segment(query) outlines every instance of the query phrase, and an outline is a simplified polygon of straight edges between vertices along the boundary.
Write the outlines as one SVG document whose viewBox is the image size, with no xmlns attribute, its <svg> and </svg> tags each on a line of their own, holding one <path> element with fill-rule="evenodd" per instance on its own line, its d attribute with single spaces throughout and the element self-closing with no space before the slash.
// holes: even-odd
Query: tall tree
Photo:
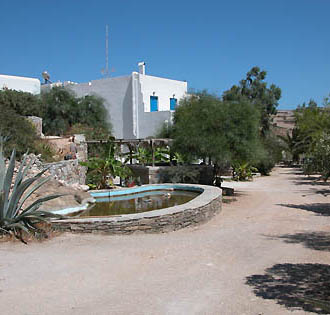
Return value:
<svg viewBox="0 0 330 315">
<path fill-rule="evenodd" d="M 43 109 L 39 97 L 30 93 L 4 89 L 0 91 L 0 135 L 6 138 L 5 152 L 4 153 L 7 158 L 14 148 L 16 149 L 18 158 L 28 150 L 34 152 L 35 152 L 35 141 L 37 137 L 35 129 L 31 123 L 23 116 L 41 116 Z"/>
<path fill-rule="evenodd" d="M 317 106 L 317 104 L 312 100 L 307 104 L 309 105 L 304 104 L 298 107 L 296 111 L 295 110 L 296 125 L 295 129 L 298 134 L 300 139 L 305 142 L 305 152 L 312 150 L 315 145 L 319 140 L 323 132 L 330 132 L 330 108 L 326 107 L 322 108 Z"/>
<path fill-rule="evenodd" d="M 60 87 L 55 87 L 41 95 L 42 102 L 45 108 L 44 115 L 42 116 L 44 129 L 45 134 L 52 135 L 62 135 L 68 133 L 72 127 L 78 124 L 88 127 L 102 129 L 107 134 L 111 135 L 111 125 L 107 119 L 107 113 L 102 99 L 96 96 L 87 96 L 79 98 L 70 90 Z"/>
<path fill-rule="evenodd" d="M 260 111 L 261 115 L 260 121 L 261 129 L 261 134 L 265 137 L 268 131 L 269 131 L 272 119 L 272 115 L 276 115 L 276 109 L 278 105 L 278 102 L 281 96 L 281 89 L 272 83 L 268 88 L 265 80 L 267 73 L 266 71 L 261 71 L 259 67 L 254 67 L 246 74 L 246 78 L 240 81 L 238 85 L 234 85 L 230 90 L 224 92 L 223 96 L 223 100 L 228 101 L 240 102 L 243 101 L 248 101 L 255 105 Z"/>
<path fill-rule="evenodd" d="M 295 114 L 296 118 L 296 126 L 294 131 L 297 133 L 300 141 L 300 150 L 299 152 L 301 157 L 305 157 L 304 169 L 305 173 L 309 174 L 312 172 L 317 172 L 322 174 L 325 181 L 330 177 L 330 165 L 329 161 L 330 155 L 330 109 L 328 105 L 328 99 L 325 98 L 324 103 L 325 107 L 318 107 L 316 103 L 312 100 L 307 104 L 309 105 L 304 104 L 298 107 Z"/>
<path fill-rule="evenodd" d="M 39 116 L 39 117 L 43 115 L 43 111 L 44 109 L 40 101 L 39 96 L 31 94 L 31 93 L 12 90 L 0 90 L 0 104 L 5 108 L 11 109 L 21 116 Z"/>
<path fill-rule="evenodd" d="M 21 157 L 27 150 L 34 151 L 34 143 L 37 138 L 35 130 L 30 121 L 29 121 L 24 117 L 18 114 L 11 108 L 7 107 L 0 103 L 0 135 L 6 139 L 5 146 L 5 151 L 4 153 L 6 157 L 9 157 L 12 150 L 15 148 L 17 153 L 17 157 Z"/>
<path fill-rule="evenodd" d="M 190 154 L 191 157 L 200 158 L 210 157 L 216 163 L 220 163 L 225 161 L 232 162 L 249 162 L 255 159 L 256 153 L 259 143 L 258 129 L 259 127 L 259 113 L 255 106 L 248 102 L 238 102 L 222 101 L 216 97 L 205 93 L 201 93 L 184 99 L 177 108 L 174 114 L 174 122 L 173 126 L 174 144 L 175 150 L 184 154 Z"/>
</svg>

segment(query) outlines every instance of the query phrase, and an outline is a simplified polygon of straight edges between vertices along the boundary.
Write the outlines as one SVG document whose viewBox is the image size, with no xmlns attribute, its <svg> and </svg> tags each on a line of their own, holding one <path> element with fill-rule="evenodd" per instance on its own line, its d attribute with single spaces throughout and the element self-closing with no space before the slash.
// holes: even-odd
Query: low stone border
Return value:
<svg viewBox="0 0 330 315">
<path fill-rule="evenodd" d="M 222 201 L 222 192 L 219 188 L 212 186 L 177 184 L 172 185 L 178 189 L 191 187 L 193 189 L 199 188 L 203 190 L 201 194 L 192 200 L 184 204 L 172 207 L 142 213 L 130 214 L 109 217 L 83 218 L 56 220 L 52 222 L 55 229 L 72 232 L 87 233 L 127 234 L 140 232 L 149 233 L 156 233 L 174 231 L 189 226 L 197 225 L 210 220 L 213 216 L 221 211 Z M 153 187 L 162 185 L 147 185 Z"/>
</svg>

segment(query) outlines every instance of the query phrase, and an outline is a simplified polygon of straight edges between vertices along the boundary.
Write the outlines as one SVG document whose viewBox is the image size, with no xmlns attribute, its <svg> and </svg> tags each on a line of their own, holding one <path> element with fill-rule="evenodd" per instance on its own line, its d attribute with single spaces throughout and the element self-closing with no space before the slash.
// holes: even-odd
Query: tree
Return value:
<svg viewBox="0 0 330 315">
<path fill-rule="evenodd" d="M 155 135 L 155 138 L 173 138 L 173 126 L 171 122 L 165 121 L 160 127 L 157 131 Z"/>
<path fill-rule="evenodd" d="M 295 114 L 296 118 L 296 126 L 294 131 L 297 133 L 300 143 L 300 155 L 304 157 L 304 169 L 305 173 L 317 172 L 321 173 L 325 181 L 330 177 L 330 165 L 329 161 L 330 157 L 330 109 L 327 104 L 328 100 L 326 97 L 324 103 L 325 107 L 318 107 L 316 103 L 311 100 L 308 105 L 304 104 L 297 109 Z"/>
<path fill-rule="evenodd" d="M 323 132 L 319 139 L 319 141 L 315 143 L 315 145 L 312 151 L 306 153 L 305 161 L 303 167 L 304 172 L 309 175 L 312 173 L 317 172 L 321 174 L 324 181 L 327 181 L 330 176 L 330 133 Z"/>
<path fill-rule="evenodd" d="M 276 109 L 278 105 L 278 102 L 281 96 L 281 89 L 272 83 L 268 88 L 265 80 L 267 73 L 266 71 L 261 71 L 259 67 L 253 67 L 247 74 L 245 79 L 241 80 L 238 85 L 234 85 L 230 90 L 224 92 L 223 96 L 223 100 L 225 101 L 242 102 L 246 101 L 250 102 L 258 108 L 261 114 L 260 120 L 261 130 L 261 135 L 265 136 L 269 132 L 272 119 L 272 115 L 276 115 Z"/>
<path fill-rule="evenodd" d="M 289 132 L 284 136 L 277 136 L 282 140 L 283 144 L 283 148 L 285 152 L 289 154 L 288 159 L 293 161 L 294 163 L 298 163 L 300 154 L 302 154 L 306 149 L 306 145 L 308 146 L 297 130 L 296 128 L 293 128 L 291 136 Z"/>
<path fill-rule="evenodd" d="M 305 143 L 309 145 L 309 148 L 305 148 L 308 150 L 312 150 L 314 145 L 319 140 L 321 136 L 324 131 L 330 131 L 330 108 L 326 107 L 324 108 L 318 107 L 316 103 L 312 99 L 307 106 L 304 103 L 302 106 L 298 107 L 295 113 L 296 123 L 296 130 L 300 137 Z"/>
<path fill-rule="evenodd" d="M 260 151 L 259 161 L 255 165 L 259 172 L 263 175 L 268 175 L 277 162 L 279 162 L 282 158 L 283 144 L 277 136 L 271 132 L 270 132 L 265 135 L 260 137 L 262 148 Z"/>
<path fill-rule="evenodd" d="M 17 153 L 17 156 L 20 157 L 28 150 L 34 152 L 34 145 L 37 138 L 35 130 L 32 124 L 24 117 L 17 114 L 12 108 L 8 107 L 2 103 L 0 103 L 0 136 L 3 136 L 6 140 L 6 144 L 4 154 L 7 157 L 9 157 L 12 150 L 15 148 Z"/>
<path fill-rule="evenodd" d="M 45 108 L 45 113 L 43 117 L 43 129 L 45 134 L 50 135 L 61 135 L 65 134 L 68 129 L 76 122 L 76 118 L 79 111 L 77 102 L 74 94 L 66 89 L 59 87 L 55 87 L 47 92 L 41 94 L 42 103 L 44 104 Z"/>
<path fill-rule="evenodd" d="M 104 134 L 111 135 L 111 126 L 107 119 L 107 113 L 102 99 L 96 96 L 87 96 L 80 98 L 76 97 L 72 91 L 61 87 L 55 87 L 41 95 L 42 102 L 45 108 L 44 115 L 42 116 L 43 120 L 43 125 L 45 134 L 52 135 L 62 135 L 68 133 L 73 126 L 80 124 L 86 127 L 90 127 L 104 130 Z"/>
<path fill-rule="evenodd" d="M 225 161 L 241 163 L 254 161 L 260 148 L 258 135 L 260 114 L 258 110 L 250 102 L 244 101 L 239 102 L 223 101 L 216 97 L 205 93 L 201 93 L 184 99 L 177 108 L 174 114 L 173 134 L 174 136 L 174 150 L 180 153 L 187 155 L 191 158 L 203 158 L 210 157 L 214 163 L 220 163 Z"/>
<path fill-rule="evenodd" d="M 40 100 L 39 96 L 30 93 L 17 91 L 13 90 L 0 90 L 0 105 L 2 108 L 6 108 L 10 109 L 14 111 L 19 115 L 24 116 L 37 116 L 42 117 L 44 109 Z"/>
</svg>

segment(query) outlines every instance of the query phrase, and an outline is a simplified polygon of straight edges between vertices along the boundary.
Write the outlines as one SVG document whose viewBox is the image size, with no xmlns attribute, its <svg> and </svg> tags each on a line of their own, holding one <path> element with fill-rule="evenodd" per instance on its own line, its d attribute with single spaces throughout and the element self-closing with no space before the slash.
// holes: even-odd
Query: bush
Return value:
<svg viewBox="0 0 330 315">
<path fill-rule="evenodd" d="M 129 177 L 131 174 L 131 170 L 119 160 L 116 157 L 116 149 L 114 144 L 110 144 L 108 152 L 107 157 L 103 158 L 96 157 L 90 158 L 85 162 L 80 162 L 80 165 L 88 167 L 87 180 L 87 184 L 93 189 L 103 189 L 108 188 L 114 186 L 113 179 L 118 176 L 124 179 Z"/>
<path fill-rule="evenodd" d="M 162 182 L 166 183 L 186 183 L 197 184 L 199 183 L 200 171 L 196 168 L 190 166 L 178 165 L 180 166 L 175 166 L 166 168 L 161 174 L 162 180 Z"/>
<path fill-rule="evenodd" d="M 84 134 L 87 141 L 88 140 L 107 140 L 109 137 L 109 130 L 103 127 L 97 126 L 94 127 L 82 124 L 83 123 L 78 123 L 76 124 L 75 124 L 69 129 L 67 133 L 68 135 L 79 134 Z"/>
<path fill-rule="evenodd" d="M 282 154 L 283 146 L 279 138 L 272 133 L 268 133 L 262 140 L 261 145 L 256 154 L 256 162 L 252 164 L 258 169 L 258 171 L 263 175 L 268 175 L 274 167 L 276 163 L 282 160 Z"/>
<path fill-rule="evenodd" d="M 256 164 L 256 165 L 257 170 L 259 171 L 261 175 L 269 175 L 271 171 L 274 167 L 275 166 L 275 162 L 270 159 L 264 159 L 260 161 Z"/>
<path fill-rule="evenodd" d="M 257 170 L 256 168 L 250 165 L 248 164 L 250 163 L 245 163 L 241 164 L 238 164 L 234 166 L 233 171 L 233 179 L 237 181 L 244 181 L 252 179 L 253 175 L 253 172 L 256 172 Z"/>
<path fill-rule="evenodd" d="M 41 157 L 42 161 L 48 163 L 55 162 L 55 158 L 56 152 L 54 148 L 51 144 L 41 140 L 36 140 L 34 146 L 34 153 L 39 154 L 41 154 Z"/>
</svg>

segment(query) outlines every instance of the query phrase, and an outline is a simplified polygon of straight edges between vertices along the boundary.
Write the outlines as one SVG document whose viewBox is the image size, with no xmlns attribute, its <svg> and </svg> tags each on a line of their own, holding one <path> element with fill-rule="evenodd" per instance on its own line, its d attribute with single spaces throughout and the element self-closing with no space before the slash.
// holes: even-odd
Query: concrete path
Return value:
<svg viewBox="0 0 330 315">
<path fill-rule="evenodd" d="M 297 169 L 279 168 L 274 171 L 272 176 L 258 178 L 251 182 L 238 184 L 238 201 L 223 206 L 223 212 L 209 222 L 198 227 L 185 229 L 167 234 L 116 236 L 65 234 L 41 243 L 33 242 L 26 246 L 17 242 L 0 243 L 0 315 L 26 314 L 30 315 L 45 314 L 131 314 L 135 315 L 158 314 L 180 315 L 187 314 L 239 314 L 307 314 L 311 311 L 322 314 L 327 313 L 319 301 L 330 300 L 330 222 L 330 188 L 321 184 L 314 184 L 297 174 Z"/>
</svg>

